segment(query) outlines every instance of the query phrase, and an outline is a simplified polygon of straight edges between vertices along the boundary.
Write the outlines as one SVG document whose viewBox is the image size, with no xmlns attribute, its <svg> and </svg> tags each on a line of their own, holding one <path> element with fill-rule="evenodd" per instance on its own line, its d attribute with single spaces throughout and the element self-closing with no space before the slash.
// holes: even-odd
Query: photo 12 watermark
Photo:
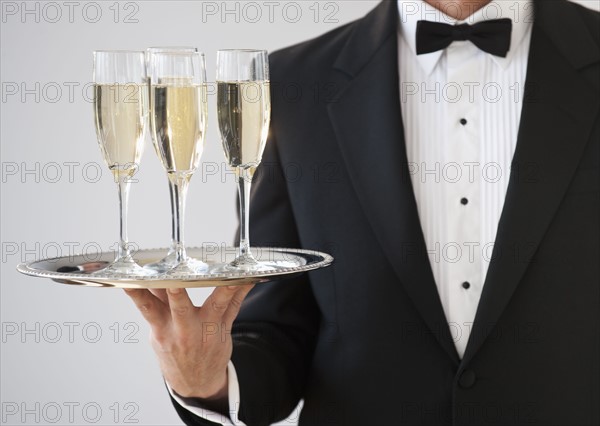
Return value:
<svg viewBox="0 0 600 426">
<path fill-rule="evenodd" d="M 106 166 L 96 162 L 61 161 L 33 162 L 21 162 L 7 161 L 1 163 L 1 180 L 2 184 L 15 183 L 27 184 L 28 183 L 76 183 L 80 182 L 89 183 L 96 183 L 100 181 Z"/>
<path fill-rule="evenodd" d="M 72 24 L 81 22 L 93 24 L 105 21 L 123 24 L 139 24 L 140 2 L 126 1 L 110 1 L 90 2 L 68 1 L 59 2 L 51 1 L 1 1 L 1 20 L 3 24 L 23 24 L 40 23 L 53 24 L 68 23 Z"/>
<path fill-rule="evenodd" d="M 478 16 L 476 12 L 480 14 L 482 19 L 486 20 L 505 19 L 510 19 L 515 23 L 523 22 L 526 23 L 532 23 L 534 19 L 534 5 L 532 1 L 516 0 L 503 0 L 499 2 L 490 2 L 485 7 L 481 8 L 481 2 L 475 1 L 448 1 L 436 2 L 434 7 L 433 5 L 423 1 L 402 1 L 399 5 L 399 10 L 402 23 L 406 23 L 409 18 L 414 19 L 415 16 L 420 20 L 427 20 L 441 22 L 451 25 L 455 25 L 455 21 L 451 16 L 465 16 L 467 24 L 473 24 Z"/>
<path fill-rule="evenodd" d="M 217 22 L 222 24 L 231 23 L 247 23 L 251 24 L 264 23 L 275 23 L 280 22 L 294 24 L 302 22 L 307 23 L 339 24 L 339 18 L 340 6 L 339 2 L 327 1 L 302 1 L 298 2 L 292 1 L 265 1 L 261 2 L 251 1 L 202 1 L 201 23 Z"/>
<path fill-rule="evenodd" d="M 92 104 L 94 100 L 94 82 L 62 81 L 12 81 L 6 80 L 1 82 L 1 100 L 3 104 L 26 103 L 70 104 L 84 102 Z M 342 87 L 337 83 L 328 81 L 315 81 L 307 85 L 292 81 L 278 82 L 272 80 L 269 84 L 270 95 L 279 97 L 284 103 L 296 104 L 304 100 L 317 104 L 338 103 L 337 94 Z M 124 91 L 123 96 L 114 96 L 115 103 L 118 99 L 123 102 L 138 102 L 137 91 L 142 87 L 137 83 L 113 85 L 110 88 L 111 92 Z M 257 83 L 250 82 L 243 86 L 241 95 L 244 100 L 253 103 L 260 102 L 262 91 Z M 208 99 L 216 97 L 218 92 L 218 81 L 207 82 L 201 93 Z M 418 92 L 411 89 L 406 91 L 406 96 L 415 96 Z"/>
<path fill-rule="evenodd" d="M 135 322 L 128 322 L 124 323 L 116 322 L 108 324 L 96 321 L 83 322 L 79 321 L 67 321 L 29 322 L 3 321 L 1 328 L 1 339 L 3 344 L 38 344 L 42 343 L 57 344 L 64 344 L 83 343 L 94 344 L 102 342 L 108 342 L 118 344 L 131 344 L 140 342 L 138 334 L 141 326 Z"/>
<path fill-rule="evenodd" d="M 140 409 L 139 404 L 131 401 L 102 403 L 94 401 L 2 401 L 1 405 L 2 413 L 2 424 L 8 424 L 12 425 L 21 424 L 25 425 L 38 424 L 43 422 L 62 425 L 69 424 L 77 425 L 92 424 L 104 425 L 109 424 L 136 424 L 140 421 L 138 416 Z"/>
<path fill-rule="evenodd" d="M 27 241 L 2 241 L 1 245 L 2 257 L 2 263 L 23 263 L 30 262 L 42 259 L 46 259 L 50 263 L 57 263 L 61 258 L 72 262 L 79 257 L 81 267 L 88 265 L 90 269 L 94 269 L 98 267 L 97 262 L 102 262 L 103 253 L 118 251 L 119 242 L 114 243 L 104 249 L 101 244 L 95 241 Z M 132 241 L 127 241 L 127 248 L 134 257 L 139 250 L 139 244 Z"/>
</svg>

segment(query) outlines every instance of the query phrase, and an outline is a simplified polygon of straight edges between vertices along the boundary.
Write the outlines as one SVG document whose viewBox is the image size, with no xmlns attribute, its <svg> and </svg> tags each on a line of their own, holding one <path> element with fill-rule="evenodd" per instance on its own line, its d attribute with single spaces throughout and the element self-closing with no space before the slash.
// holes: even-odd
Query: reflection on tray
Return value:
<svg viewBox="0 0 600 426">
<path fill-rule="evenodd" d="M 55 272 L 66 273 L 93 273 L 101 270 L 107 267 L 111 263 L 107 261 L 103 261 L 101 262 L 88 262 L 81 264 L 73 266 L 62 266 L 57 268 Z"/>
</svg>

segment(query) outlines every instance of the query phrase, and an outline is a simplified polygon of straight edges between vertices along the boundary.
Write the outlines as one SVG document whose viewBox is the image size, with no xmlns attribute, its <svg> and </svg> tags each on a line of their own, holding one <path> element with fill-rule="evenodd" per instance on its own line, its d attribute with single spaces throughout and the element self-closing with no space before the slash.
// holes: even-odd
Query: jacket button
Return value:
<svg viewBox="0 0 600 426">
<path fill-rule="evenodd" d="M 470 388 L 475 384 L 476 380 L 476 375 L 474 371 L 468 369 L 464 371 L 463 372 L 460 377 L 458 382 L 461 387 L 464 388 Z"/>
</svg>

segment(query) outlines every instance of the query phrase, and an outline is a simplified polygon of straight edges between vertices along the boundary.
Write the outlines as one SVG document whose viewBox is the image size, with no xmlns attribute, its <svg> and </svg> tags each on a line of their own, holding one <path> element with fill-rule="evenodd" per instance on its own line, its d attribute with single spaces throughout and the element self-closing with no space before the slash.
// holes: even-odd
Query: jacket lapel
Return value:
<svg viewBox="0 0 600 426">
<path fill-rule="evenodd" d="M 399 18 L 395 1 L 385 1 L 358 23 L 348 42 L 337 58 L 331 80 L 340 88 L 336 101 L 329 105 L 329 114 L 343 158 L 358 198 L 373 230 L 406 291 L 427 325 L 454 362 L 458 365 L 458 356 L 450 334 L 427 255 L 408 169 L 399 98 L 397 39 L 397 22 Z"/>
<path fill-rule="evenodd" d="M 528 65 L 526 89 L 516 150 L 504 207 L 498 227 L 497 238 L 475 320 L 463 361 L 464 366 L 470 361 L 493 329 L 523 276 L 561 201 L 578 164 L 598 112 L 599 105 L 597 89 L 577 71 L 600 60 L 598 47 L 574 8 L 565 2 L 537 2 Z M 556 28 L 556 22 L 568 23 L 571 27 L 560 32 Z"/>
</svg>

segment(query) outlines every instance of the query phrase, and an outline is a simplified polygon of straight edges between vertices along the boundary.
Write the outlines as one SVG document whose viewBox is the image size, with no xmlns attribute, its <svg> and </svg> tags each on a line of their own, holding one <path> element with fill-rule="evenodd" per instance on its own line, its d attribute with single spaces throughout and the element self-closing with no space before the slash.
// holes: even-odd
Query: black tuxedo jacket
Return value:
<svg viewBox="0 0 600 426">
<path fill-rule="evenodd" d="M 511 176 L 491 262 L 464 358 L 458 357 L 439 298 L 425 246 L 407 166 L 399 97 L 397 41 L 398 15 L 395 1 L 384 1 L 363 18 L 310 41 L 271 54 L 272 121 L 269 140 L 253 193 L 250 229 L 254 245 L 301 247 L 327 251 L 335 256 L 334 266 L 291 280 L 255 286 L 235 324 L 233 360 L 241 386 L 241 419 L 250 425 L 265 425 L 288 416 L 301 398 L 305 403 L 299 418 L 300 425 L 514 425 L 600 425 L 600 281 L 599 276 L 600 14 L 562 0 L 536 1 L 525 97 Z M 192 415 L 176 404 L 180 416 L 188 424 L 212 424 Z"/>
</svg>

